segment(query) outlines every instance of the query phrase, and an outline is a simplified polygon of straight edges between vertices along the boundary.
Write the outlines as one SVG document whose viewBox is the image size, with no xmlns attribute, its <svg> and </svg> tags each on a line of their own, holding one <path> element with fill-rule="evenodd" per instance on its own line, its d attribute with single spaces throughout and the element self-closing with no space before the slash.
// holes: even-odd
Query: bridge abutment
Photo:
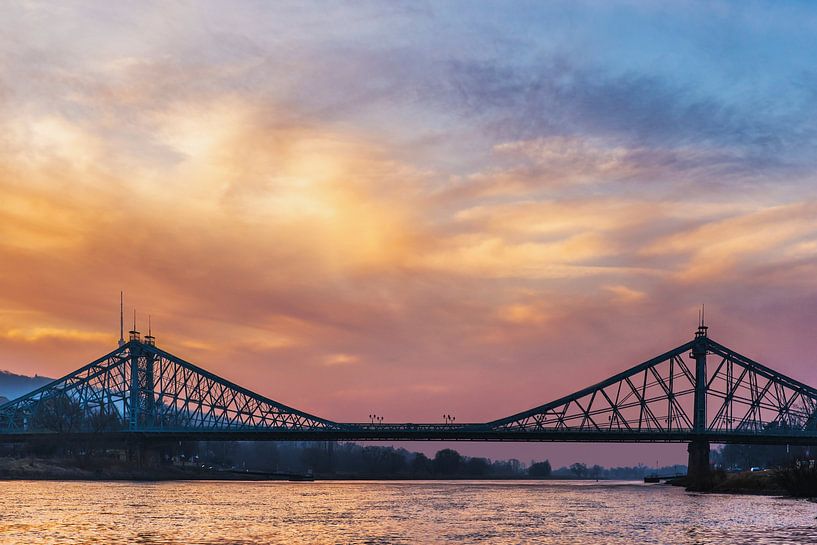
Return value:
<svg viewBox="0 0 817 545">
<path fill-rule="evenodd" d="M 705 490 L 711 487 L 710 456 L 710 443 L 706 440 L 698 439 L 688 443 L 688 468 L 687 477 L 689 490 Z"/>
</svg>

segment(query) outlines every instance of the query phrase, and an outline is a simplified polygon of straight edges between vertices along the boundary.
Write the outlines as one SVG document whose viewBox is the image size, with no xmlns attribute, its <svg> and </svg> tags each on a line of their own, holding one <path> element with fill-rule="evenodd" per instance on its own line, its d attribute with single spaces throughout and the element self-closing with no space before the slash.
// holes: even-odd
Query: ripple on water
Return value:
<svg viewBox="0 0 817 545">
<path fill-rule="evenodd" d="M 183 544 L 356 544 L 481 543 L 499 545 L 526 543 L 551 544 L 593 543 L 606 544 L 656 543 L 677 544 L 817 544 L 816 505 L 809 502 L 767 497 L 689 494 L 672 487 L 628 483 L 502 482 L 377 482 L 248 483 L 220 482 L 128 483 L 20 481 L 0 484 L 0 545 L 26 543 L 136 543 L 170 545 Z"/>
</svg>

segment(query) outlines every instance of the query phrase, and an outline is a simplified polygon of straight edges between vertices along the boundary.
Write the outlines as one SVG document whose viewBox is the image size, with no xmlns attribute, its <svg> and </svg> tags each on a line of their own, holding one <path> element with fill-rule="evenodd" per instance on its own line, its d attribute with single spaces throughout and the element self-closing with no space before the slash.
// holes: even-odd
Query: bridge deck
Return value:
<svg viewBox="0 0 817 545">
<path fill-rule="evenodd" d="M 400 424 L 388 427 L 361 429 L 299 431 L 280 430 L 238 431 L 143 430 L 137 431 L 107 431 L 103 433 L 81 432 L 60 433 L 54 432 L 0 433 L 0 443 L 27 442 L 33 440 L 101 440 L 121 441 L 142 440 L 169 441 L 459 441 L 495 442 L 576 442 L 613 443 L 685 443 L 702 440 L 712 443 L 761 444 L 817 445 L 817 434 L 773 435 L 758 433 L 709 433 L 702 435 L 686 432 L 582 432 L 564 431 L 530 432 L 479 430 L 434 429 L 430 426 L 423 431 L 407 429 Z"/>
</svg>

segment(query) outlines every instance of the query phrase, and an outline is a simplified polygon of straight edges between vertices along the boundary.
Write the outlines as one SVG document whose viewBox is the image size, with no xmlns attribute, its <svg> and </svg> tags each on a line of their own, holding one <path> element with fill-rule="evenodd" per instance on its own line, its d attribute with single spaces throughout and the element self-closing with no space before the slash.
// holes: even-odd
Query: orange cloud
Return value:
<svg viewBox="0 0 817 545">
<path fill-rule="evenodd" d="M 606 290 L 613 294 L 617 300 L 626 303 L 641 301 L 646 298 L 646 293 L 642 291 L 636 290 L 623 285 L 616 285 L 612 286 L 606 286 Z"/>
<path fill-rule="evenodd" d="M 325 357 L 323 361 L 325 365 L 330 366 L 339 366 L 352 365 L 360 363 L 360 358 L 354 355 L 346 354 L 338 353 L 340 354 L 333 354 Z"/>
<path fill-rule="evenodd" d="M 0 338 L 4 338 L 13 341 L 36 342 L 47 339 L 55 339 L 87 342 L 88 341 L 103 342 L 110 340 L 110 334 L 102 332 L 82 331 L 74 329 L 65 329 L 49 327 L 35 327 L 31 328 L 15 328 L 4 331 L 0 331 Z"/>
<path fill-rule="evenodd" d="M 685 262 L 677 273 L 677 278 L 682 281 L 704 281 L 740 268 L 765 266 L 771 263 L 789 260 L 795 255 L 810 257 L 809 244 L 817 235 L 817 229 L 813 221 L 817 208 L 813 202 L 768 207 L 763 209 L 705 223 L 699 227 L 660 238 L 644 249 L 644 255 L 668 255 L 683 256 Z"/>
<path fill-rule="evenodd" d="M 517 304 L 506 305 L 500 308 L 498 312 L 499 318 L 504 321 L 516 324 L 539 324 L 547 321 L 547 315 L 537 306 L 528 304 L 516 303 Z"/>
</svg>

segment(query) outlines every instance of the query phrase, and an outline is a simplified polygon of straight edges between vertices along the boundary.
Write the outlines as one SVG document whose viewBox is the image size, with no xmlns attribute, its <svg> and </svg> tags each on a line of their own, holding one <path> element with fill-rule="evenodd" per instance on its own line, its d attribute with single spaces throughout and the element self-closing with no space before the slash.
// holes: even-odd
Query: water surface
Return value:
<svg viewBox="0 0 817 545">
<path fill-rule="evenodd" d="M 0 544 L 68 543 L 223 544 L 358 544 L 477 543 L 497 545 L 526 543 L 549 544 L 619 544 L 642 543 L 681 544 L 768 544 L 817 543 L 817 505 L 805 501 L 770 497 L 691 494 L 674 487 L 633 483 L 589 482 L 297 482 L 169 482 L 157 483 L 0 481 Z"/>
</svg>

